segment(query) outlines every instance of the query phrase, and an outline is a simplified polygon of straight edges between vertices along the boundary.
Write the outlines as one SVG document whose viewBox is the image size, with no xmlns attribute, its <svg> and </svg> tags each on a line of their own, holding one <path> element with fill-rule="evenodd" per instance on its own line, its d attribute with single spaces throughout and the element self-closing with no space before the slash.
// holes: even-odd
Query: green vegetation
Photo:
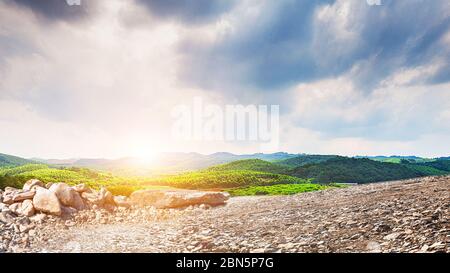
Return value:
<svg viewBox="0 0 450 273">
<path fill-rule="evenodd" d="M 96 172 L 85 168 L 74 168 L 52 167 L 41 164 L 30 164 L 17 167 L 6 167 L 0 168 L 0 188 L 3 188 L 7 186 L 21 188 L 26 181 L 30 179 L 38 179 L 46 183 L 53 182 L 64 182 L 73 185 L 84 183 L 93 188 L 97 188 L 104 186 L 116 192 L 128 188 L 127 192 L 134 190 L 139 189 L 139 180 L 134 178 L 122 178 L 113 176 L 109 174 Z"/>
<path fill-rule="evenodd" d="M 321 163 L 333 158 L 334 158 L 338 157 L 334 155 L 302 155 L 300 156 L 283 160 L 279 161 L 277 161 L 278 164 L 291 167 L 296 167 L 303 166 L 309 164 Z"/>
<path fill-rule="evenodd" d="M 306 183 L 308 184 L 283 184 L 268 186 L 253 186 L 241 188 L 232 189 L 226 190 L 233 196 L 237 196 L 260 195 L 288 195 L 306 192 L 322 190 L 334 187 L 333 186 L 314 184 Z"/>
<path fill-rule="evenodd" d="M 271 173 L 252 171 L 241 170 L 215 171 L 206 170 L 206 171 L 186 173 L 187 174 L 175 175 L 157 179 L 153 179 L 143 184 L 148 185 L 163 185 L 180 188 L 193 189 L 218 189 L 240 187 L 255 185 L 295 184 L 304 183 L 307 181 L 306 180 L 286 175 Z"/>
<path fill-rule="evenodd" d="M 18 157 L 9 155 L 3 154 L 0 153 L 0 167 L 17 166 L 33 163 L 35 163 L 33 161 Z"/>
<path fill-rule="evenodd" d="M 434 161 L 422 163 L 417 164 L 417 165 L 422 166 L 430 167 L 435 169 L 447 172 L 450 172 L 450 160 L 436 160 Z"/>
<path fill-rule="evenodd" d="M 259 159 L 248 159 L 246 160 L 240 160 L 225 164 L 214 166 L 207 169 L 209 171 L 238 171 L 240 170 L 255 171 L 282 174 L 286 173 L 290 170 L 288 167 L 266 161 Z"/>
<path fill-rule="evenodd" d="M 280 174 L 241 170 L 237 171 L 232 170 L 228 171 L 209 171 L 193 172 L 184 174 L 167 176 L 156 178 L 128 177 L 120 177 L 105 173 L 96 172 L 85 168 L 75 168 L 51 167 L 46 165 L 33 164 L 16 167 L 0 168 L 0 188 L 8 186 L 19 188 L 28 180 L 34 178 L 38 179 L 46 183 L 51 182 L 64 182 L 72 185 L 84 183 L 93 188 L 106 187 L 115 194 L 123 195 L 127 195 L 136 190 L 147 188 L 162 188 L 207 189 L 221 189 L 259 185 L 294 184 L 304 183 L 308 180 Z"/>
<path fill-rule="evenodd" d="M 377 161 L 389 163 L 420 163 L 434 161 L 434 159 L 417 157 L 418 156 L 388 156 L 390 157 L 384 156 L 376 156 L 372 157 L 355 157 L 358 158 L 366 158 Z"/>
<path fill-rule="evenodd" d="M 294 176 L 307 179 L 313 179 L 314 182 L 319 183 L 328 183 L 332 182 L 345 183 L 365 183 L 404 179 L 423 176 L 426 175 L 417 170 L 407 167 L 402 164 L 386 163 L 363 158 L 358 159 L 356 158 L 337 157 L 317 164 L 310 164 L 298 167 L 292 170 L 291 175 Z"/>
</svg>

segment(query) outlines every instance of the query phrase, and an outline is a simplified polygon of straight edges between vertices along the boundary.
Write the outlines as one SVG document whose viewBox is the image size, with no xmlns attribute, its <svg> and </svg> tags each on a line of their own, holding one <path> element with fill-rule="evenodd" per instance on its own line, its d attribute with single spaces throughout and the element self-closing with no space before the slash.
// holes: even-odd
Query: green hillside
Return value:
<svg viewBox="0 0 450 273">
<path fill-rule="evenodd" d="M 241 170 L 256 171 L 272 173 L 276 173 L 280 174 L 287 173 L 289 169 L 288 167 L 258 159 L 248 159 L 246 160 L 240 160 L 229 163 L 219 165 L 208 168 L 207 170 L 212 171 L 226 171 Z"/>
<path fill-rule="evenodd" d="M 230 170 L 228 171 L 207 171 L 195 172 L 156 179 L 149 180 L 146 184 L 155 185 L 163 185 L 181 188 L 192 189 L 219 189 L 260 185 L 290 184 L 307 183 L 308 181 L 299 178 L 286 175 L 264 172 L 241 170 Z"/>
<path fill-rule="evenodd" d="M 318 183 L 328 183 L 332 182 L 345 183 L 366 183 L 384 181 L 405 179 L 427 175 L 419 170 L 399 164 L 380 162 L 364 158 L 356 158 L 336 157 L 336 158 L 327 160 L 327 161 L 315 164 L 310 164 L 293 169 L 290 173 L 293 176 L 307 179 L 311 178 Z"/>
<path fill-rule="evenodd" d="M 450 172 L 450 160 L 445 159 L 443 160 L 437 160 L 429 162 L 419 163 L 416 165 L 422 166 L 429 167 L 442 171 L 446 172 Z"/>
<path fill-rule="evenodd" d="M 358 158 L 366 158 L 377 161 L 389 163 L 398 163 L 405 162 L 416 163 L 420 163 L 434 161 L 434 159 L 418 157 L 416 156 L 374 156 L 370 157 L 355 157 Z"/>
<path fill-rule="evenodd" d="M 277 162 L 277 164 L 284 165 L 282 166 L 296 167 L 303 166 L 308 164 L 321 163 L 333 158 L 334 158 L 338 157 L 334 155 L 303 155 L 283 160 Z"/>
<path fill-rule="evenodd" d="M 32 163 L 36 163 L 34 161 L 26 159 L 23 158 L 0 153 L 0 167 L 11 166 L 18 166 Z"/>
<path fill-rule="evenodd" d="M 94 188 L 105 186 L 116 194 L 129 194 L 134 190 L 157 186 L 165 186 L 189 189 L 220 189 L 264 185 L 307 183 L 308 181 L 300 178 L 274 173 L 245 170 L 223 170 L 217 171 L 211 170 L 187 173 L 183 174 L 165 176 L 157 178 L 131 177 L 122 177 L 116 176 L 106 173 L 102 173 L 84 168 L 66 167 L 53 167 L 41 164 L 30 164 L 17 167 L 6 167 L 0 168 L 0 189 L 9 186 L 21 188 L 27 180 L 35 178 L 40 180 L 46 183 L 51 182 L 64 182 L 73 185 L 80 183 L 84 183 Z"/>
</svg>

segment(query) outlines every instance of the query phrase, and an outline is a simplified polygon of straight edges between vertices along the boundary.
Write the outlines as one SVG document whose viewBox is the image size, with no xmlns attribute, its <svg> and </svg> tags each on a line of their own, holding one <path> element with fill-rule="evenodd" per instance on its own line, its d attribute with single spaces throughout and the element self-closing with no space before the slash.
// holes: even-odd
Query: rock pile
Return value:
<svg viewBox="0 0 450 273">
<path fill-rule="evenodd" d="M 145 191 L 140 191 L 133 195 L 133 202 L 127 196 L 115 196 L 104 187 L 97 191 L 92 189 L 83 184 L 72 186 L 63 183 L 51 183 L 45 184 L 35 178 L 26 182 L 21 190 L 7 186 L 4 191 L 0 190 L 0 253 L 6 251 L 18 251 L 29 246 L 30 239 L 40 239 L 36 226 L 44 222 L 51 222 L 60 227 L 64 228 L 89 223 L 94 224 L 119 223 L 125 221 L 129 222 L 160 219 L 177 215 L 174 210 L 162 211 L 157 211 L 156 208 L 188 207 L 194 205 L 217 205 L 224 204 L 229 197 L 222 193 L 209 193 L 190 191 L 183 191 L 179 193 L 171 192 L 167 194 L 161 191 L 152 191 L 152 195 Z M 152 199 L 146 201 L 147 197 Z"/>
</svg>

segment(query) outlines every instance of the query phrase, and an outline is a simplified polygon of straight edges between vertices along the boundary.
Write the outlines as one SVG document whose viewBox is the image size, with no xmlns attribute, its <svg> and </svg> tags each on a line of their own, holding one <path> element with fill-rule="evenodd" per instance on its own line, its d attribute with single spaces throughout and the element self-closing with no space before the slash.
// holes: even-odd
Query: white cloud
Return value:
<svg viewBox="0 0 450 273">
<path fill-rule="evenodd" d="M 151 16 L 143 7 L 132 5 L 130 1 L 104 0 L 99 2 L 99 13 L 88 20 L 77 22 L 42 22 L 28 10 L 13 8 L 2 1 L 0 10 L 0 152 L 29 156 L 55 157 L 96 156 L 113 157 L 142 154 L 142 151 L 195 151 L 207 153 L 226 151 L 239 153 L 258 152 L 260 144 L 212 142 L 176 142 L 171 140 L 170 131 L 173 120 L 170 115 L 171 108 L 180 103 L 190 103 L 192 97 L 197 96 L 220 105 L 228 103 L 240 103 L 281 102 L 281 149 L 290 152 L 357 154 L 402 154 L 443 155 L 450 150 L 445 138 L 450 132 L 450 84 L 427 86 L 423 83 L 445 66 L 445 60 L 432 60 L 427 64 L 414 67 L 405 66 L 389 74 L 378 88 L 369 93 L 354 82 L 365 69 L 376 65 L 378 51 L 370 58 L 356 62 L 350 72 L 309 83 L 300 83 L 294 88 L 266 93 L 242 88 L 242 82 L 218 83 L 238 89 L 214 92 L 186 87 L 178 78 L 178 70 L 194 68 L 184 66 L 178 47 L 187 37 L 206 45 L 220 44 L 232 36 L 246 37 L 254 31 L 247 26 L 271 26 L 272 15 L 278 3 L 250 0 L 242 1 L 232 12 L 221 15 L 219 19 L 208 23 L 188 26 L 169 21 L 162 22 Z M 340 59 L 363 45 L 359 22 L 368 10 L 357 10 L 356 2 L 337 1 L 332 5 L 325 5 L 315 14 L 312 33 L 316 56 L 320 65 L 333 67 Z M 232 70 L 237 75 L 245 75 L 249 67 L 245 64 L 214 68 L 219 72 Z M 274 55 L 289 58 L 297 53 Z M 449 44 L 448 33 L 442 41 Z M 211 77 L 208 70 L 201 77 Z"/>
</svg>

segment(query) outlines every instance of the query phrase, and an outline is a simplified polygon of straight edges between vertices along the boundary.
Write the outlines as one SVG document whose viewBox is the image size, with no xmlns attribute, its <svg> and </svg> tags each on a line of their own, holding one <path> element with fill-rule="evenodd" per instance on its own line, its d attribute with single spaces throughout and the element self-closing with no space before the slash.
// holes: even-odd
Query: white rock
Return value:
<svg viewBox="0 0 450 273">
<path fill-rule="evenodd" d="M 13 202 L 20 202 L 29 199 L 33 199 L 34 195 L 35 195 L 35 191 L 27 190 L 27 191 L 16 193 L 12 198 Z"/>
<path fill-rule="evenodd" d="M 81 193 L 86 192 L 91 192 L 91 189 L 83 183 L 72 187 L 74 190 L 81 194 Z"/>
<path fill-rule="evenodd" d="M 26 199 L 28 200 L 24 200 L 21 204 L 21 206 L 18 211 L 19 214 L 25 216 L 29 217 L 34 215 L 35 211 L 32 200 Z"/>
<path fill-rule="evenodd" d="M 400 233 L 396 233 L 398 232 L 387 235 L 382 239 L 386 240 L 395 240 L 398 236 L 399 238 Z"/>
<path fill-rule="evenodd" d="M 49 190 L 55 194 L 63 205 L 72 207 L 78 210 L 80 210 L 85 209 L 85 205 L 84 202 L 76 190 L 64 183 L 56 183 L 51 186 Z"/>
<path fill-rule="evenodd" d="M 38 213 L 40 214 L 37 214 L 29 218 L 31 222 L 36 222 L 40 223 L 46 219 L 47 215 L 43 213 Z"/>
<path fill-rule="evenodd" d="M 25 191 L 29 191 L 34 188 L 37 187 L 44 187 L 44 183 L 36 179 L 32 179 L 30 180 L 29 180 L 24 184 L 23 189 Z"/>
<path fill-rule="evenodd" d="M 120 207 L 124 207 L 128 208 L 132 205 L 128 202 L 128 198 L 125 196 L 114 196 L 114 201 L 116 205 Z"/>
<path fill-rule="evenodd" d="M 35 195 L 33 199 L 33 204 L 35 209 L 39 211 L 40 211 L 54 215 L 60 216 L 62 212 L 61 207 L 61 205 L 57 196 L 51 191 L 47 189 L 43 188 L 37 188 L 36 194 Z"/>
<path fill-rule="evenodd" d="M 141 190 L 132 193 L 130 197 L 130 201 L 133 205 L 142 206 L 153 206 L 157 208 L 168 208 L 187 207 L 191 205 L 196 205 L 205 204 L 213 206 L 220 205 L 224 204 L 229 198 L 229 194 L 222 192 L 208 192 L 184 190 L 176 191 Z"/>
</svg>

